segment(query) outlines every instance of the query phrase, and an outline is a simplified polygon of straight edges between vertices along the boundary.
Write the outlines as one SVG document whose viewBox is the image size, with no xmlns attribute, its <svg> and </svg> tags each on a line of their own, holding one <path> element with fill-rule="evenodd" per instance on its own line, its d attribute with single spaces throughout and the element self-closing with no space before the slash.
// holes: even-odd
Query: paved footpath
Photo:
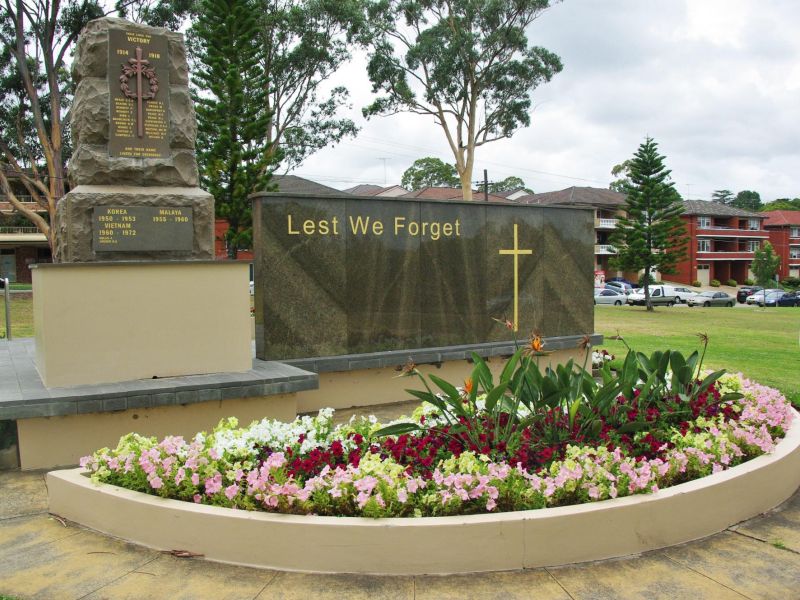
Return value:
<svg viewBox="0 0 800 600">
<path fill-rule="evenodd" d="M 22 599 L 33 598 L 61 600 L 130 599 L 321 599 L 436 599 L 519 598 L 548 600 L 657 599 L 759 599 L 800 600 L 800 491 L 778 509 L 706 539 L 659 551 L 608 561 L 542 569 L 461 576 L 388 577 L 355 575 L 317 575 L 254 569 L 209 562 L 196 558 L 181 558 L 114 539 L 56 519 L 48 514 L 44 472 L 0 472 L 0 594 Z"/>
</svg>

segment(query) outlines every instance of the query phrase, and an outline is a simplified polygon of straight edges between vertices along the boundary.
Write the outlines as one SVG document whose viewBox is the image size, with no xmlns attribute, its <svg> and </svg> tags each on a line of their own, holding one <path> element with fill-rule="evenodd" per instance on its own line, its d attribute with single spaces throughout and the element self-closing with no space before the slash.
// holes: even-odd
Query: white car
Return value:
<svg viewBox="0 0 800 600">
<path fill-rule="evenodd" d="M 254 281 L 250 281 L 249 286 L 249 292 L 251 296 L 254 295 Z"/>
<path fill-rule="evenodd" d="M 686 303 L 690 300 L 696 299 L 701 294 L 696 291 L 686 287 L 674 287 L 675 295 L 675 300 L 676 304 Z"/>
<path fill-rule="evenodd" d="M 596 289 L 594 296 L 594 304 L 604 304 L 620 306 L 626 303 L 627 295 L 622 292 L 610 289 Z"/>
<path fill-rule="evenodd" d="M 746 304 L 751 305 L 755 304 L 760 306 L 764 304 L 765 300 L 765 295 L 767 296 L 771 293 L 783 291 L 778 289 L 765 289 L 757 292 L 751 295 L 746 298 Z"/>
<path fill-rule="evenodd" d="M 673 287 L 665 285 L 649 285 L 650 300 L 652 305 L 662 305 L 673 306 L 676 301 L 676 295 Z M 633 292 L 627 296 L 627 303 L 630 305 L 645 305 L 645 295 L 643 287 L 641 290 Z"/>
</svg>

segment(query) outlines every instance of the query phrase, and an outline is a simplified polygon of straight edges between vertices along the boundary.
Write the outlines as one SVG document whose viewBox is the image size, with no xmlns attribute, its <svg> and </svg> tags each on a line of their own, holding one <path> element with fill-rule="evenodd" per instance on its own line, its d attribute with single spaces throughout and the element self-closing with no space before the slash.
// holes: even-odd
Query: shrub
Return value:
<svg viewBox="0 0 800 600">
<path fill-rule="evenodd" d="M 726 283 L 727 286 L 733 287 L 737 287 L 738 285 L 737 281 L 734 279 L 729 279 Z"/>
<path fill-rule="evenodd" d="M 754 281 L 752 279 L 748 278 L 743 282 L 745 286 L 752 286 L 754 285 Z"/>
<path fill-rule="evenodd" d="M 719 280 L 715 279 L 712 279 L 710 283 L 711 286 L 714 287 L 718 287 L 721 285 Z"/>
<path fill-rule="evenodd" d="M 696 280 L 692 282 L 692 286 L 695 287 L 701 287 L 702 285 L 702 283 L 698 280 Z"/>
<path fill-rule="evenodd" d="M 800 288 L 800 278 L 796 277 L 788 276 L 781 281 L 782 285 L 786 287 L 795 289 Z"/>
</svg>

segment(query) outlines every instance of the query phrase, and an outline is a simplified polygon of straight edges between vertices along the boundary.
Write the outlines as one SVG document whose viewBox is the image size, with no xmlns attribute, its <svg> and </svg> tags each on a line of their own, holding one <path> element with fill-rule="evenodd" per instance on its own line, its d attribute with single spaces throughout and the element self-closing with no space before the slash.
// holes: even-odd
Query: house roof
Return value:
<svg viewBox="0 0 800 600">
<path fill-rule="evenodd" d="M 788 225 L 796 226 L 800 226 L 800 211 L 782 210 L 777 210 L 775 211 L 766 211 L 761 214 L 767 217 L 764 226 L 769 227 L 771 226 L 776 227 Z"/>
<path fill-rule="evenodd" d="M 277 186 L 279 192 L 306 194 L 339 195 L 346 193 L 328 186 L 323 185 L 304 178 L 292 175 L 273 175 L 272 180 Z"/>
<path fill-rule="evenodd" d="M 700 200 L 684 200 L 684 215 L 691 215 L 726 216 L 735 216 L 753 218 L 764 218 L 765 213 L 759 213 L 745 210 L 717 202 Z"/>
<path fill-rule="evenodd" d="M 426 187 L 419 190 L 412 191 L 400 197 L 442 200 L 459 200 L 463 198 L 462 188 L 438 187 Z M 508 202 L 507 198 L 494 194 L 489 194 L 488 200 L 498 202 Z M 473 190 L 473 199 L 478 200 L 483 200 L 483 192 L 479 190 Z"/>
<path fill-rule="evenodd" d="M 402 196 L 409 193 L 406 189 L 398 185 L 386 186 L 381 186 L 369 184 L 362 184 L 343 190 L 347 193 L 359 196 L 394 197 Z"/>
<path fill-rule="evenodd" d="M 606 188 L 578 187 L 573 186 L 562 190 L 529 195 L 518 198 L 517 202 L 532 204 L 550 204 L 596 206 L 619 206 L 625 203 L 626 195 Z"/>
</svg>

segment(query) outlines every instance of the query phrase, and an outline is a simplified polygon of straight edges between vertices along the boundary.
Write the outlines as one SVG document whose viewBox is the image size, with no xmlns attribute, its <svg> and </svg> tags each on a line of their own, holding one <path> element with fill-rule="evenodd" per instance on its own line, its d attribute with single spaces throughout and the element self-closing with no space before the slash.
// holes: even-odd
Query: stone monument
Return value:
<svg viewBox="0 0 800 600">
<path fill-rule="evenodd" d="M 71 72 L 77 85 L 70 120 L 74 151 L 68 170 L 72 190 L 58 202 L 55 225 L 57 230 L 55 256 L 58 262 L 213 259 L 214 198 L 199 188 L 195 155 L 196 121 L 188 87 L 188 70 L 182 35 L 162 29 L 135 24 L 117 18 L 103 18 L 88 23 L 78 42 Z"/>
<path fill-rule="evenodd" d="M 74 152 L 68 168 L 72 190 L 58 202 L 55 220 L 56 235 L 55 264 L 37 266 L 33 272 L 37 368 L 46 387 L 74 386 L 217 372 L 242 372 L 251 369 L 248 264 L 214 261 L 214 198 L 199 188 L 195 153 L 196 121 L 188 86 L 188 71 L 182 35 L 109 17 L 90 21 L 78 39 L 72 72 L 77 85 L 70 117 Z"/>
</svg>

